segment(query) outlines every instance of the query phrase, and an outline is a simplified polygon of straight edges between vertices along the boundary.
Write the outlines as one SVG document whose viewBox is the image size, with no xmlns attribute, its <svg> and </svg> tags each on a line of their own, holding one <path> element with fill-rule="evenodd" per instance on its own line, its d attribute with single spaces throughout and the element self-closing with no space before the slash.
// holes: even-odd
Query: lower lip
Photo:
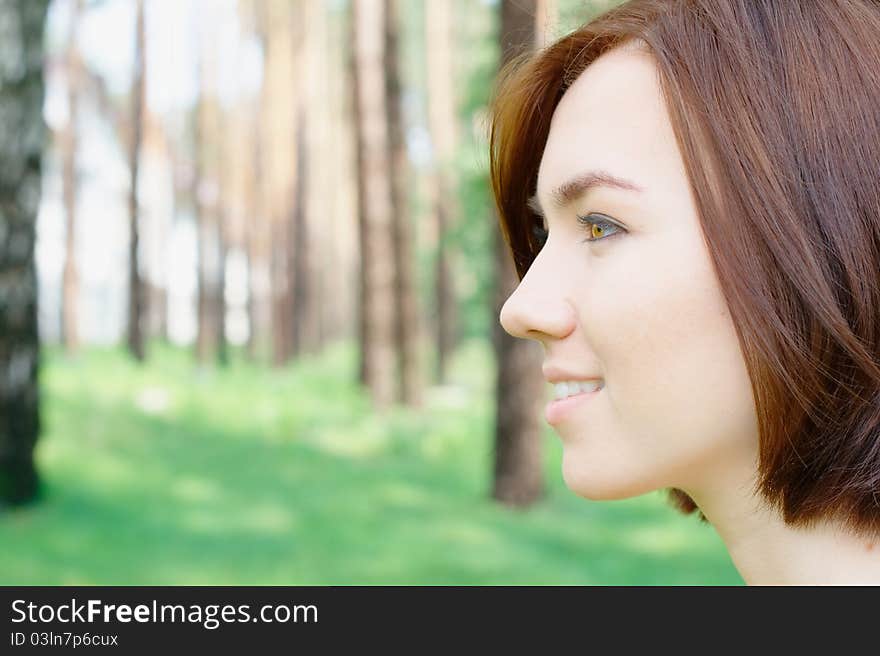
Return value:
<svg viewBox="0 0 880 656">
<path fill-rule="evenodd" d="M 545 409 L 545 417 L 548 423 L 555 426 L 563 421 L 569 413 L 579 406 L 590 401 L 594 398 L 604 389 L 604 385 L 592 392 L 584 392 L 561 399 L 553 400 L 548 403 Z"/>
</svg>

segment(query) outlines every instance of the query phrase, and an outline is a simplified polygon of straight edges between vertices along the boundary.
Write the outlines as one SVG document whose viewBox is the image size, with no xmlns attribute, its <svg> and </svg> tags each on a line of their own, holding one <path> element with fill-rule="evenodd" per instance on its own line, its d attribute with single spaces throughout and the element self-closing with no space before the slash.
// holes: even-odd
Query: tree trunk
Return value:
<svg viewBox="0 0 880 656">
<path fill-rule="evenodd" d="M 536 5 L 535 23 L 536 33 L 536 47 L 543 48 L 555 39 L 558 22 L 558 0 L 537 0 Z"/>
<path fill-rule="evenodd" d="M 260 137 L 262 128 L 259 120 L 253 123 L 250 133 L 251 137 L 245 157 L 252 157 L 254 176 L 249 180 L 248 215 L 245 225 L 247 243 L 248 277 L 248 314 L 249 320 L 248 355 L 251 360 L 264 361 L 269 351 L 272 333 L 271 319 L 270 280 L 267 258 L 269 240 L 268 235 L 270 224 L 266 196 L 261 186 L 265 169 L 261 155 Z M 257 110 L 258 115 L 263 111 L 262 104 Z"/>
<path fill-rule="evenodd" d="M 222 366 L 226 366 L 229 362 L 229 352 L 226 328 L 226 305 L 225 301 L 227 280 L 226 275 L 226 262 L 228 250 L 227 232 L 228 216 L 226 203 L 221 203 L 215 210 L 218 258 L 215 284 L 213 285 L 214 295 L 213 301 L 214 309 L 213 318 L 216 324 L 215 332 L 217 336 L 217 363 Z M 220 162 L 220 166 L 226 165 Z"/>
<path fill-rule="evenodd" d="M 297 171 L 292 209 L 292 247 L 291 251 L 292 307 L 291 325 L 292 355 L 296 356 L 305 353 L 314 353 L 316 349 L 317 333 L 315 299 L 312 293 L 312 259 L 310 255 L 311 241 L 307 212 L 309 183 L 308 168 L 311 164 L 307 159 L 307 122 L 304 113 L 305 107 L 301 105 L 298 114 L 298 122 L 296 128 L 296 167 Z"/>
<path fill-rule="evenodd" d="M 283 0 L 267 0 L 256 5 L 258 11 L 257 24 L 263 46 L 263 93 L 261 99 L 260 151 L 262 172 L 261 199 L 267 212 L 269 236 L 267 257 L 272 314 L 272 361 L 275 366 L 284 366 L 293 354 L 293 303 L 294 295 L 293 264 L 294 232 L 292 228 L 297 175 L 296 158 L 297 93 L 300 85 L 298 65 L 302 40 L 301 5 Z"/>
<path fill-rule="evenodd" d="M 260 3 L 255 6 L 255 28 L 263 49 L 263 80 L 256 111 L 257 119 L 251 127 L 252 142 L 248 156 L 253 158 L 254 171 L 251 206 L 254 212 L 247 222 L 249 291 L 250 334 L 248 348 L 250 356 L 254 360 L 266 362 L 274 359 L 275 346 L 272 254 L 273 223 L 269 151 L 272 146 L 270 125 L 272 96 L 270 87 L 271 65 L 265 7 Z"/>
<path fill-rule="evenodd" d="M 0 4 L 0 22 L 6 29 L 3 63 L 0 67 L 0 118 L 5 129 L 0 143 L 0 505 L 20 505 L 36 499 L 40 493 L 40 483 L 33 459 L 34 448 L 40 429 L 38 372 L 40 365 L 37 316 L 37 281 L 35 259 L 36 220 L 41 190 L 41 157 L 46 134 L 42 111 L 44 94 L 43 63 L 44 30 L 48 0 L 8 0 Z"/>
<path fill-rule="evenodd" d="M 224 224 L 224 209 L 221 202 L 222 186 L 221 168 L 224 164 L 220 157 L 223 141 L 223 129 L 218 98 L 214 92 L 216 85 L 210 82 L 216 78 L 216 58 L 213 53 L 214 44 L 202 41 L 200 49 L 200 64 L 199 93 L 196 105 L 195 130 L 195 156 L 194 197 L 198 230 L 198 327 L 196 349 L 197 360 L 200 364 L 225 363 L 225 310 L 224 295 L 226 254 Z"/>
<path fill-rule="evenodd" d="M 306 213 L 309 229 L 308 267 L 309 291 L 312 301 L 307 325 L 310 337 L 308 350 L 318 352 L 329 342 L 341 336 L 351 323 L 354 295 L 351 290 L 350 265 L 347 257 L 348 245 L 356 232 L 352 214 L 344 215 L 344 203 L 354 180 L 352 165 L 340 150 L 340 144 L 347 143 L 349 124 L 340 125 L 340 88 L 346 83 L 344 72 L 340 68 L 342 44 L 337 40 L 335 27 L 340 21 L 330 18 L 331 10 L 323 0 L 308 0 L 302 4 L 306 13 L 302 23 L 309 26 L 305 36 L 302 67 L 303 98 L 322 98 L 320 103 L 306 102 L 303 109 L 308 127 L 306 133 L 308 169 L 303 171 L 307 178 Z"/>
<path fill-rule="evenodd" d="M 384 58 L 385 9 L 383 0 L 355 0 L 354 5 L 356 65 L 357 69 L 356 88 L 359 115 L 358 136 L 360 142 L 362 187 L 365 204 L 365 229 L 362 269 L 365 287 L 362 303 L 366 336 L 364 347 L 366 382 L 377 408 L 387 408 L 395 397 L 394 304 L 395 271 L 392 234 L 393 226 L 393 208 Z"/>
<path fill-rule="evenodd" d="M 519 506 L 530 505 L 542 497 L 544 493 L 540 414 L 545 394 L 545 386 L 541 372 L 541 348 L 536 342 L 512 337 L 503 330 L 497 319 L 503 304 L 516 287 L 517 279 L 512 260 L 500 230 L 494 231 L 495 271 L 493 330 L 493 343 L 497 362 L 495 436 L 495 452 L 493 497 L 505 504 Z M 510 58 L 523 51 L 534 48 L 536 30 L 535 26 L 536 0 L 501 0 L 501 65 L 505 64 Z"/>
<path fill-rule="evenodd" d="M 204 365 L 211 361 L 216 344 L 213 332 L 216 323 L 211 320 L 211 296 L 209 287 L 212 252 L 211 233 L 208 212 L 205 201 L 207 189 L 204 152 L 205 130 L 205 98 L 200 82 L 193 124 L 193 160 L 192 197 L 196 228 L 197 252 L 197 329 L 195 351 L 197 363 Z"/>
<path fill-rule="evenodd" d="M 226 268 L 231 239 L 236 201 L 235 172 L 232 154 L 236 136 L 236 123 L 234 113 L 224 110 L 215 94 L 213 129 L 211 140 L 213 156 L 211 161 L 216 194 L 214 211 L 218 258 L 215 283 L 213 287 L 217 341 L 217 363 L 221 366 L 228 366 L 230 357 L 226 323 L 227 314 L 226 295 L 228 282 Z"/>
<path fill-rule="evenodd" d="M 435 273 L 435 284 L 436 344 L 437 356 L 435 374 L 435 380 L 439 385 L 447 382 L 449 361 L 454 351 L 456 342 L 457 310 L 451 263 L 451 247 L 447 238 L 453 218 L 449 210 L 450 201 L 442 199 L 455 191 L 444 191 L 446 185 L 434 187 L 436 232 L 438 237 Z"/>
<path fill-rule="evenodd" d="M 346 295 L 338 293 L 331 285 L 345 274 L 346 264 L 338 256 L 340 249 L 332 241 L 332 233 L 342 227 L 338 213 L 339 197 L 344 194 L 347 172 L 337 148 L 341 138 L 330 131 L 338 113 L 332 87 L 338 80 L 329 78 L 338 75 L 334 69 L 337 54 L 331 51 L 328 29 L 328 9 L 324 0 L 304 0 L 301 4 L 299 22 L 309 28 L 303 32 L 298 68 L 299 118 L 297 144 L 297 211 L 294 235 L 294 245 L 296 265 L 294 272 L 294 312 L 296 352 L 317 353 L 340 325 L 339 321 L 328 321 L 328 316 L 346 303 Z M 332 266 L 320 265 L 332 261 Z"/>
<path fill-rule="evenodd" d="M 289 291 L 290 282 L 287 256 L 288 246 L 288 227 L 285 222 L 273 221 L 271 249 L 271 271 L 273 322 L 273 366 L 282 367 L 287 363 L 290 357 L 290 332 L 289 318 L 291 313 L 289 303 L 290 296 Z"/>
<path fill-rule="evenodd" d="M 342 339 L 358 340 L 359 324 L 357 307 L 359 295 L 358 228 L 357 173 L 352 111 L 353 89 L 350 66 L 352 39 L 348 33 L 352 21 L 331 19 L 323 2 L 322 17 L 317 21 L 311 18 L 307 24 L 316 26 L 308 31 L 318 42 L 312 50 L 314 55 L 307 67 L 315 76 L 320 85 L 314 92 L 328 99 L 322 115 L 329 119 L 317 135 L 318 166 L 312 177 L 316 184 L 312 197 L 319 202 L 312 215 L 321 218 L 328 212 L 331 220 L 320 220 L 321 262 L 333 262 L 334 266 L 318 266 L 321 298 L 329 300 L 320 304 L 321 339 L 327 342 Z"/>
<path fill-rule="evenodd" d="M 168 269 L 167 251 L 171 229 L 176 212 L 175 158 L 169 132 L 159 121 L 150 121 L 148 117 L 145 123 L 145 144 L 154 143 L 171 175 L 170 193 L 167 194 L 171 205 L 164 211 L 146 212 L 148 227 L 150 231 L 150 246 L 148 264 L 149 275 L 145 278 L 146 296 L 145 338 L 148 345 L 152 338 L 168 343 L 168 291 L 170 280 Z"/>
<path fill-rule="evenodd" d="M 161 284 L 147 283 L 148 313 L 149 319 L 148 323 L 149 327 L 148 335 L 159 339 L 168 342 L 167 317 L 167 288 Z M 167 240 L 163 239 L 159 243 L 167 243 Z"/>
<path fill-rule="evenodd" d="M 426 4 L 426 49 L 428 92 L 428 116 L 434 155 L 432 173 L 429 180 L 429 196 L 433 214 L 436 255 L 434 277 L 434 334 L 436 355 L 435 380 L 442 385 L 447 380 L 448 362 L 455 347 L 457 318 L 456 303 L 451 264 L 451 249 L 447 235 L 459 213 L 453 163 L 457 139 L 456 128 L 456 101 L 453 87 L 452 52 L 452 32 L 453 8 L 450 0 L 436 0 Z"/>
<path fill-rule="evenodd" d="M 138 0 L 137 7 L 136 39 L 132 93 L 132 135 L 130 149 L 130 174 L 129 207 L 130 229 L 128 347 L 135 360 L 143 361 L 145 357 L 143 318 L 145 314 L 146 294 L 139 270 L 139 210 L 137 193 L 138 189 L 139 159 L 141 150 L 145 76 L 145 41 L 144 4 L 143 0 Z"/>
<path fill-rule="evenodd" d="M 75 0 L 72 7 L 66 57 L 68 109 L 68 120 L 63 139 L 62 154 L 63 199 L 66 219 L 65 256 L 62 285 L 61 335 L 66 353 L 72 355 L 79 350 L 78 315 L 79 279 L 76 251 L 77 170 L 78 133 L 80 88 L 82 83 L 81 58 L 77 42 L 83 0 Z"/>
<path fill-rule="evenodd" d="M 365 146 L 362 137 L 363 112 L 361 99 L 358 90 L 362 84 L 359 63 L 358 53 L 354 45 L 358 39 L 357 12 L 353 7 L 349 15 L 349 35 L 348 42 L 352 44 L 349 50 L 348 71 L 351 82 L 352 95 L 351 100 L 351 119 L 353 126 L 355 165 L 359 268 L 357 306 L 358 382 L 366 386 L 373 376 L 370 371 L 371 361 L 367 356 L 368 346 L 371 340 L 367 309 L 365 301 L 369 285 L 364 274 L 367 266 L 368 232 L 365 159 Z"/>
<path fill-rule="evenodd" d="M 401 110 L 402 106 L 400 60 L 398 44 L 400 28 L 399 5 L 398 0 L 385 0 L 385 60 L 386 98 L 391 166 L 393 243 L 396 273 L 394 291 L 395 321 L 395 335 L 398 375 L 397 399 L 412 407 L 419 407 L 422 403 L 422 387 L 420 359 L 420 319 L 415 284 L 412 224 L 409 208 L 408 193 L 410 179 L 405 139 L 405 125 Z"/>
<path fill-rule="evenodd" d="M 197 230 L 197 322 L 196 357 L 199 364 L 206 365 L 214 361 L 217 354 L 218 340 L 214 285 L 218 277 L 219 244 L 217 239 L 215 221 L 214 192 L 207 159 L 207 144 L 213 136 L 210 126 L 211 99 L 206 96 L 204 86 L 200 84 L 199 94 L 196 104 L 194 128 L 194 156 L 193 199 Z M 200 78 L 204 79 L 204 70 Z"/>
</svg>

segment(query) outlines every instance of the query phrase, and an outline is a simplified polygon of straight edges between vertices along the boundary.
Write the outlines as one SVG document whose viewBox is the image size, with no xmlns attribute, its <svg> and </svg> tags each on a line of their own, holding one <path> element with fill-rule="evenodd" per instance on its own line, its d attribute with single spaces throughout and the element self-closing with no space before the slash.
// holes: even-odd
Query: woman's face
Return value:
<svg viewBox="0 0 880 656">
<path fill-rule="evenodd" d="M 736 335 L 706 246 L 680 154 L 661 94 L 655 66 L 649 54 L 617 47 L 592 63 L 566 92 L 555 110 L 537 181 L 537 200 L 544 211 L 549 237 L 528 272 L 501 310 L 500 323 L 513 336 L 539 340 L 545 349 L 544 374 L 550 381 L 602 378 L 604 388 L 548 409 L 547 416 L 564 444 L 563 475 L 568 487 L 582 496 L 595 499 L 625 498 L 665 487 L 678 487 L 691 494 L 720 480 L 726 466 L 736 463 L 754 464 L 757 453 L 757 424 L 750 383 Z M 556 206 L 553 192 L 566 182 L 594 170 L 629 181 L 640 191 L 596 185 L 564 206 Z M 591 227 L 579 224 L 578 215 L 600 222 Z"/>
</svg>

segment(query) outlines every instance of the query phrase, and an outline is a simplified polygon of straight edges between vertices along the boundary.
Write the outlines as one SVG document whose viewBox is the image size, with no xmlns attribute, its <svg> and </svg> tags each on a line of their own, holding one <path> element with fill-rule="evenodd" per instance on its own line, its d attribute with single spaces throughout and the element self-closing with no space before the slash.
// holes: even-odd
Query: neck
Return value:
<svg viewBox="0 0 880 656">
<path fill-rule="evenodd" d="M 816 522 L 809 527 L 793 527 L 786 524 L 777 510 L 768 507 L 753 490 L 756 478 L 756 461 L 751 457 L 725 463 L 725 468 L 705 478 L 706 484 L 683 488 L 694 500 L 723 540 L 734 564 L 747 585 L 765 585 L 880 584 L 880 536 L 868 537 L 856 535 L 844 529 L 841 524 L 828 521 Z"/>
</svg>

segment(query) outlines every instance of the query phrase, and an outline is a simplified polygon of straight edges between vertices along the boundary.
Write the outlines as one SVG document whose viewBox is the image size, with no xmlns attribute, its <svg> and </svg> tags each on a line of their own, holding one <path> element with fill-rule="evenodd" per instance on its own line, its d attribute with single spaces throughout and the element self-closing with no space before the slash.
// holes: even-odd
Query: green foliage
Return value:
<svg viewBox="0 0 880 656">
<path fill-rule="evenodd" d="M 448 164 L 454 168 L 461 214 L 450 228 L 448 238 L 458 256 L 455 262 L 457 288 L 460 304 L 461 333 L 465 339 L 489 336 L 494 319 L 491 301 L 493 266 L 492 237 L 496 226 L 488 173 L 488 143 L 482 122 L 485 116 L 498 66 L 499 51 L 497 35 L 498 23 L 498 8 L 490 5 L 463 4 L 459 1 L 456 30 L 457 75 L 463 82 L 455 87 L 463 90 L 459 99 L 459 123 L 460 145 L 454 161 Z"/>
<path fill-rule="evenodd" d="M 461 329 L 465 338 L 490 337 L 491 321 L 495 320 L 491 299 L 494 267 L 493 244 L 493 231 L 497 229 L 495 214 L 491 210 L 493 200 L 489 189 L 488 164 L 476 160 L 477 155 L 483 155 L 483 159 L 488 159 L 488 153 L 462 151 L 456 163 L 462 215 L 457 223 L 451 226 L 448 238 L 455 246 L 455 251 L 460 257 L 456 260 Z"/>
<path fill-rule="evenodd" d="M 742 584 L 714 530 L 673 512 L 657 494 L 620 502 L 589 502 L 569 492 L 561 480 L 559 439 L 546 432 L 548 493 L 543 502 L 523 512 L 499 506 L 489 499 L 491 463 L 491 353 L 486 342 L 470 342 L 456 356 L 452 372 L 455 385 L 432 390 L 424 413 L 397 409 L 383 416 L 371 414 L 366 396 L 351 383 L 356 362 L 353 347 L 344 344 L 286 370 L 270 371 L 247 364 L 234 352 L 227 370 L 194 370 L 189 351 L 150 344 L 151 362 L 143 368 L 133 364 L 121 350 L 90 349 L 74 362 L 52 348 L 44 361 L 45 432 L 37 446 L 37 460 L 48 488 L 41 504 L 0 516 L 0 583 L 6 585 L 73 584 Z"/>
</svg>

